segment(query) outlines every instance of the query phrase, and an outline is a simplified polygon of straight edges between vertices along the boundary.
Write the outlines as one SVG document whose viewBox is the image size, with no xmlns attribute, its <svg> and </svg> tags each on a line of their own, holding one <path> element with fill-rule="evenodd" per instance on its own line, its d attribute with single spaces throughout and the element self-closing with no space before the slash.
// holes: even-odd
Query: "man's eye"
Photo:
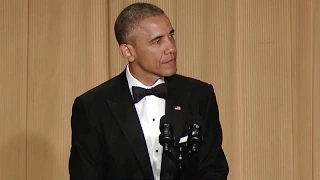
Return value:
<svg viewBox="0 0 320 180">
<path fill-rule="evenodd" d="M 154 44 L 156 44 L 160 42 L 160 39 L 158 39 L 154 41 Z"/>
<path fill-rule="evenodd" d="M 175 34 L 170 34 L 170 37 L 173 38 L 174 38 Z"/>
</svg>

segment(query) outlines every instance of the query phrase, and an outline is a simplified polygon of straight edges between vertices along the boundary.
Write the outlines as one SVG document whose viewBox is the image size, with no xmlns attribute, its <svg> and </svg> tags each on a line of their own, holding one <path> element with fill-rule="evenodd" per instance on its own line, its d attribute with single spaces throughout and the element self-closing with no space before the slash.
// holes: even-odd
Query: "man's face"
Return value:
<svg viewBox="0 0 320 180">
<path fill-rule="evenodd" d="M 176 62 L 177 51 L 174 36 L 174 30 L 167 16 L 164 14 L 159 16 L 147 18 L 143 20 L 139 23 L 139 28 L 134 34 L 132 46 L 133 49 L 132 54 L 134 57 L 134 61 L 130 63 L 129 67 L 132 74 L 139 80 L 146 84 L 150 85 L 154 83 L 158 79 L 162 77 L 167 77 L 175 74 L 177 70 Z"/>
</svg>

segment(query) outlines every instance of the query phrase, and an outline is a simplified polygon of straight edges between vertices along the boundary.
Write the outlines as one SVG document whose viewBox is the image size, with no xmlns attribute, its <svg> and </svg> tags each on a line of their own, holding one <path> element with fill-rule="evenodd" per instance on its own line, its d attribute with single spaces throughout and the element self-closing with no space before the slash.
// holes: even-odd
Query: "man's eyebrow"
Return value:
<svg viewBox="0 0 320 180">
<path fill-rule="evenodd" d="M 164 36 L 162 35 L 158 35 L 160 36 L 157 36 L 154 38 L 149 41 L 152 42 L 156 40 L 160 39 Z"/>
<path fill-rule="evenodd" d="M 170 35 L 175 33 L 175 31 L 176 30 L 172 29 L 169 34 L 170 34 Z"/>
<path fill-rule="evenodd" d="M 165 36 L 161 35 L 158 35 L 160 36 L 157 36 L 154 38 L 149 41 L 152 42 L 161 38 Z M 173 29 L 172 29 L 169 34 L 170 35 L 174 34 L 175 30 Z"/>
</svg>

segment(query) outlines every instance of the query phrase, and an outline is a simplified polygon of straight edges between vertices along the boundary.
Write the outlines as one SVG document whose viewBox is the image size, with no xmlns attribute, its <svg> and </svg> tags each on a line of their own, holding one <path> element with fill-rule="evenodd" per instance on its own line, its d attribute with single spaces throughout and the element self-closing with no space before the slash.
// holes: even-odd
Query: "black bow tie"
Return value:
<svg viewBox="0 0 320 180">
<path fill-rule="evenodd" d="M 164 100 L 167 96 L 167 90 L 165 82 L 150 89 L 145 89 L 140 87 L 132 86 L 132 90 L 134 102 L 135 103 L 139 102 L 140 100 L 146 96 L 150 95 L 154 95 L 160 98 L 164 98 Z"/>
</svg>

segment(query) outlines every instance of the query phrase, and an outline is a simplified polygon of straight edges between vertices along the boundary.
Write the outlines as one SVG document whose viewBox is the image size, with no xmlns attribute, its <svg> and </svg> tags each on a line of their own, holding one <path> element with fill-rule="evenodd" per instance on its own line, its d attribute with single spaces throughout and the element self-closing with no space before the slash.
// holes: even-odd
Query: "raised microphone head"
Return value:
<svg viewBox="0 0 320 180">
<path fill-rule="evenodd" d="M 199 149 L 199 145 L 202 143 L 203 139 L 203 134 L 201 124 L 201 117 L 199 116 L 192 116 L 190 119 L 190 124 L 188 134 L 188 139 L 187 143 L 189 150 L 189 152 L 190 156 L 194 156 L 198 153 Z"/>
<path fill-rule="evenodd" d="M 172 126 L 169 122 L 169 120 L 168 116 L 165 115 L 161 117 L 160 122 L 160 132 L 161 132 L 159 136 L 159 142 L 163 147 L 163 153 L 166 154 L 170 154 L 171 152 L 171 147 L 173 147 L 174 143 L 173 127 Z"/>
</svg>

